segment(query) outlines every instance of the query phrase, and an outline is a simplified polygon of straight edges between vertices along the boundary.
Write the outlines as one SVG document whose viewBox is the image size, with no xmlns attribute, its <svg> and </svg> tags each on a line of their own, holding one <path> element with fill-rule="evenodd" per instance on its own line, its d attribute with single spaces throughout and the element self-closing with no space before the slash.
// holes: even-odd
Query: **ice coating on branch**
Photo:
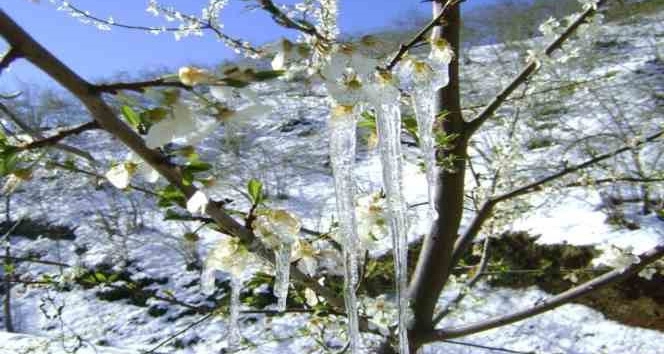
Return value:
<svg viewBox="0 0 664 354">
<path fill-rule="evenodd" d="M 273 291 L 278 300 L 277 309 L 282 312 L 286 310 L 288 291 L 290 279 L 290 262 L 292 246 L 296 239 L 301 227 L 299 220 L 293 215 L 287 211 L 279 209 L 280 210 L 270 210 L 261 212 L 252 225 L 257 234 L 261 239 L 264 244 L 274 250 L 275 260 L 275 283 Z"/>
<path fill-rule="evenodd" d="M 233 275 L 231 278 L 231 286 L 230 309 L 228 340 L 230 350 L 232 351 L 239 346 L 241 339 L 241 333 L 239 325 L 239 318 L 241 303 L 240 298 L 240 294 L 242 286 L 242 281 L 240 277 Z"/>
<path fill-rule="evenodd" d="M 353 174 L 356 146 L 356 125 L 357 119 L 354 112 L 354 107 L 340 105 L 333 108 L 329 125 L 330 131 L 330 156 L 335 185 L 336 203 L 341 240 L 343 248 L 344 268 L 344 296 L 348 321 L 348 335 L 350 344 L 349 349 L 351 353 L 358 353 L 360 344 L 359 327 L 357 301 L 355 289 L 358 279 L 357 269 L 358 239 L 354 200 L 355 196 Z"/>
<path fill-rule="evenodd" d="M 407 333 L 408 327 L 409 309 L 407 287 L 408 283 L 407 274 L 407 260 L 408 244 L 407 237 L 408 227 L 406 221 L 406 208 L 402 185 L 402 158 L 400 134 L 401 130 L 401 114 L 399 104 L 399 92 L 394 84 L 394 80 L 391 74 L 385 72 L 376 74 L 376 83 L 372 85 L 371 99 L 377 114 L 377 128 L 379 139 L 379 145 L 383 174 L 383 182 L 386 194 L 389 217 L 389 229 L 393 242 L 393 251 L 395 267 L 398 316 L 399 342 L 399 353 L 404 354 L 409 353 L 408 337 Z"/>
</svg>

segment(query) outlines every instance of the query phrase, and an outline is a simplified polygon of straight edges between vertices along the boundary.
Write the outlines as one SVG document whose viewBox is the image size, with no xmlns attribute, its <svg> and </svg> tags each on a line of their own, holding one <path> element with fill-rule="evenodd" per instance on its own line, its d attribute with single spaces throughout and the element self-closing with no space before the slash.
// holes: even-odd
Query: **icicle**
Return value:
<svg viewBox="0 0 664 354">
<path fill-rule="evenodd" d="M 237 275 L 231 275 L 231 290 L 230 307 L 229 330 L 228 337 L 229 349 L 232 351 L 240 345 L 241 339 L 241 334 L 239 324 L 239 318 L 241 303 L 240 298 L 240 294 L 242 286 L 242 279 Z"/>
<path fill-rule="evenodd" d="M 435 120 L 433 109 L 434 91 L 429 86 L 421 87 L 417 86 L 411 96 L 418 127 L 419 143 L 425 165 L 425 171 L 428 189 L 429 215 L 431 221 L 438 217 L 435 208 L 435 191 L 436 175 L 435 150 L 433 128 Z"/>
<path fill-rule="evenodd" d="M 387 86 L 379 89 L 384 91 L 379 93 L 379 98 L 374 103 L 377 110 L 377 127 L 383 174 L 383 181 L 386 194 L 389 214 L 389 228 L 393 241 L 393 251 L 395 266 L 398 313 L 399 345 L 399 353 L 404 354 L 409 353 L 408 336 L 408 325 L 409 309 L 407 288 L 408 284 L 407 273 L 407 254 L 408 250 L 405 200 L 403 195 L 402 184 L 402 160 L 400 136 L 401 128 L 401 116 L 397 90 L 387 84 L 383 84 Z"/>
<path fill-rule="evenodd" d="M 353 106 L 337 106 L 333 110 L 330 122 L 330 158 L 334 176 L 337 212 L 341 237 L 343 244 L 344 270 L 344 295 L 346 310 L 348 318 L 348 333 L 350 353 L 359 353 L 360 340 L 357 302 L 355 290 L 358 279 L 357 264 L 358 246 L 358 239 L 355 212 L 354 200 L 353 167 L 355 158 L 356 142 L 356 118 L 353 112 Z"/>
<path fill-rule="evenodd" d="M 286 311 L 288 293 L 290 272 L 290 265 L 291 243 L 283 243 L 275 252 L 275 265 L 276 269 L 274 293 L 278 300 L 277 311 L 282 312 Z"/>
</svg>

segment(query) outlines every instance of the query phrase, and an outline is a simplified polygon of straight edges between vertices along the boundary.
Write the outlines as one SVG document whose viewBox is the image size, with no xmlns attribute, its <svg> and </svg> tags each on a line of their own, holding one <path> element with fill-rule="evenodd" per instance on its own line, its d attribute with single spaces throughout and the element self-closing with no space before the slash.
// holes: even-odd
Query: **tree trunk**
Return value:
<svg viewBox="0 0 664 354">
<path fill-rule="evenodd" d="M 459 66 L 458 55 L 460 48 L 460 4 L 452 6 L 444 20 L 444 26 L 435 26 L 432 37 L 445 39 L 452 47 L 456 55 L 449 66 L 449 84 L 437 92 L 434 112 L 438 115 L 446 111 L 447 115 L 443 121 L 438 120 L 436 128 L 446 134 L 459 134 L 450 150 L 437 149 L 437 159 L 454 157 L 452 169 L 441 168 L 438 174 L 435 202 L 438 218 L 433 223 L 429 234 L 425 237 L 410 287 L 411 306 L 414 313 L 414 325 L 410 334 L 414 348 L 418 348 L 421 344 L 417 339 L 418 335 L 433 331 L 432 321 L 436 304 L 450 273 L 452 252 L 463 212 L 465 167 L 467 154 L 467 137 L 465 133 L 465 125 L 461 112 L 459 85 Z M 435 1 L 433 5 L 433 15 L 437 17 L 446 1 Z"/>
</svg>

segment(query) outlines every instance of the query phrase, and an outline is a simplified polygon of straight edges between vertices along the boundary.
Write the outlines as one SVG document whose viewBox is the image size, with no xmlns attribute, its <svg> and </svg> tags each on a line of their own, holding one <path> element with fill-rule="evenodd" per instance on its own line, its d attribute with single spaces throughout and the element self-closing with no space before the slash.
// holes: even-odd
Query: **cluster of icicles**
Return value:
<svg viewBox="0 0 664 354">
<path fill-rule="evenodd" d="M 359 243 L 355 210 L 355 186 L 353 174 L 356 146 L 356 127 L 360 114 L 366 109 L 374 109 L 382 169 L 383 184 L 387 202 L 387 217 L 389 234 L 392 240 L 396 280 L 396 302 L 398 313 L 399 353 L 409 353 L 407 330 L 410 314 L 407 289 L 408 285 L 407 270 L 408 238 L 407 212 L 403 191 L 402 169 L 400 92 L 397 88 L 397 80 L 387 73 L 376 73 L 367 86 L 367 103 L 351 106 L 340 105 L 333 109 L 330 120 L 330 157 L 334 177 L 340 235 L 342 240 L 345 278 L 344 293 L 347 317 L 349 352 L 359 354 L 361 347 L 356 291 L 358 280 L 358 269 Z M 429 199 L 429 216 L 437 218 L 433 200 L 435 180 L 435 152 L 433 128 L 434 122 L 434 103 L 435 91 L 447 84 L 447 62 L 435 64 L 410 58 L 400 68 L 401 86 L 411 96 L 413 108 L 416 115 L 421 152 L 425 162 Z M 433 76 L 436 67 L 436 78 Z"/>
<path fill-rule="evenodd" d="M 428 60 L 420 60 L 410 57 L 403 61 L 397 68 L 398 75 L 375 71 L 376 62 L 357 53 L 346 51 L 334 54 L 322 71 L 332 103 L 330 122 L 330 156 L 335 185 L 337 215 L 339 222 L 338 240 L 342 243 L 344 271 L 344 297 L 347 315 L 348 348 L 350 353 L 360 353 L 362 348 L 356 291 L 358 283 L 358 259 L 363 250 L 358 233 L 354 172 L 357 122 L 363 111 L 372 110 L 375 114 L 384 189 L 386 197 L 388 231 L 392 240 L 396 279 L 396 303 L 398 312 L 399 353 L 409 353 L 407 332 L 410 315 L 407 290 L 408 283 L 407 274 L 408 230 L 405 200 L 402 187 L 401 114 L 399 86 L 410 95 L 417 121 L 420 146 L 425 163 L 428 186 L 430 216 L 436 218 L 433 201 L 433 192 L 435 181 L 434 140 L 434 92 L 448 83 L 447 66 L 452 56 L 446 51 L 430 56 Z M 288 291 L 292 249 L 300 229 L 300 223 L 285 210 L 272 210 L 259 216 L 252 225 L 264 244 L 274 251 L 275 279 L 274 293 L 278 300 L 277 311 L 285 312 Z M 239 347 L 241 337 L 238 323 L 241 303 L 239 298 L 242 274 L 247 263 L 247 255 L 240 256 L 236 245 L 220 244 L 207 261 L 203 284 L 214 285 L 214 269 L 224 269 L 231 274 L 230 320 L 228 341 L 231 349 Z"/>
</svg>

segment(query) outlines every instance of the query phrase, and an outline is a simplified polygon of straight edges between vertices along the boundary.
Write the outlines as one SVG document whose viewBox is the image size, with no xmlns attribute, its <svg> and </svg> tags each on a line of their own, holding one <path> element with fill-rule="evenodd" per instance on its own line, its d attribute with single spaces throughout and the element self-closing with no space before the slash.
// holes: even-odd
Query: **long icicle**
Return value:
<svg viewBox="0 0 664 354">
<path fill-rule="evenodd" d="M 383 181 L 386 194 L 389 213 L 389 228 L 393 243 L 393 251 L 395 266 L 398 313 L 399 347 L 399 353 L 404 354 L 409 353 L 408 334 L 408 319 L 409 315 L 407 266 L 408 246 L 405 201 L 402 188 L 402 161 L 400 135 L 401 127 L 401 116 L 398 97 L 393 99 L 383 99 L 377 104 L 377 126 L 383 174 Z"/>
<path fill-rule="evenodd" d="M 356 126 L 357 122 L 352 106 L 337 106 L 333 110 L 329 125 L 330 131 L 330 157 L 334 178 L 336 198 L 336 204 L 340 231 L 343 242 L 344 274 L 344 295 L 346 310 L 348 318 L 348 328 L 349 350 L 351 354 L 359 353 L 360 340 L 357 301 L 355 289 L 358 282 L 357 248 L 358 242 L 354 200 L 355 196 L 354 189 L 353 169 L 356 147 Z"/>
<path fill-rule="evenodd" d="M 435 194 L 436 170 L 435 161 L 435 151 L 433 127 L 435 121 L 434 116 L 433 109 L 434 91 L 429 87 L 423 87 L 417 86 L 412 94 L 412 101 L 418 126 L 419 144 L 422 154 L 425 166 L 425 172 L 427 183 L 427 187 L 429 207 L 429 216 L 432 221 L 437 217 L 434 198 Z"/>
<path fill-rule="evenodd" d="M 275 278 L 274 295 L 278 298 L 277 311 L 282 312 L 286 311 L 290 273 L 290 266 L 291 244 L 284 241 L 275 252 L 275 263 L 276 271 Z"/>
<path fill-rule="evenodd" d="M 230 310 L 228 341 L 230 351 L 234 350 L 240 345 L 241 339 L 241 334 L 239 324 L 239 318 L 241 302 L 240 299 L 240 294 L 242 286 L 242 280 L 240 276 L 233 274 L 231 277 L 231 287 Z"/>
</svg>

